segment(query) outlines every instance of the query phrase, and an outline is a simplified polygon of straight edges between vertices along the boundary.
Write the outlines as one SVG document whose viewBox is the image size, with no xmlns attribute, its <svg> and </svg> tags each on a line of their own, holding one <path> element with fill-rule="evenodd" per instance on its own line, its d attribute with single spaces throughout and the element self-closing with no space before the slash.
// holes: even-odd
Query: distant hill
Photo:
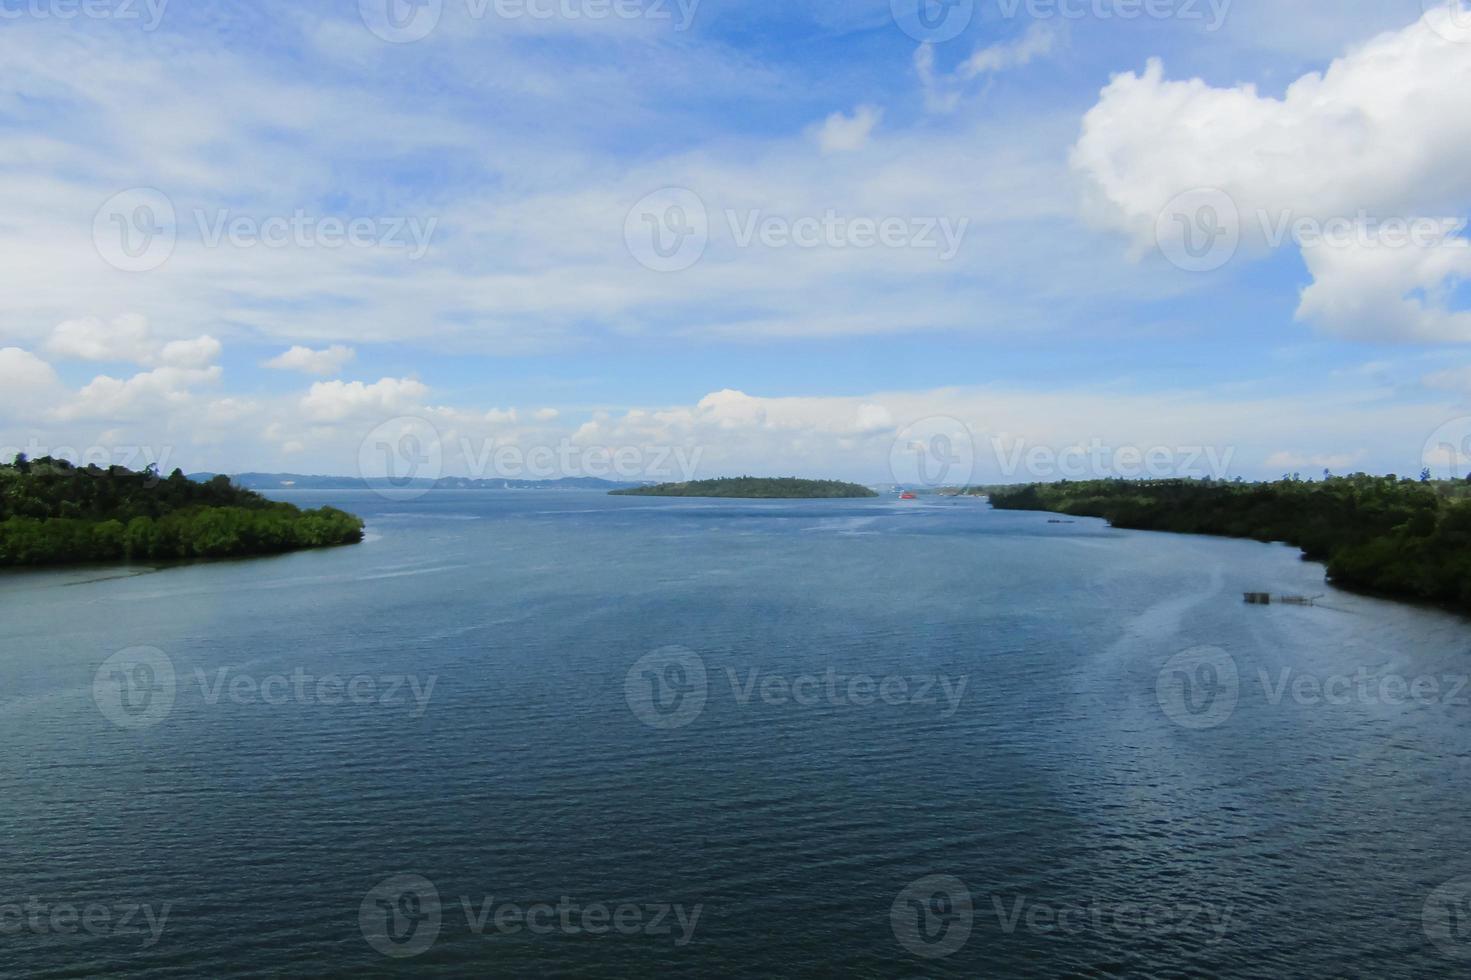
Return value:
<svg viewBox="0 0 1471 980">
<path fill-rule="evenodd" d="M 638 486 L 634 483 L 587 477 L 573 477 L 544 480 L 478 479 L 446 477 L 435 480 L 421 479 L 400 483 L 352 477 L 250 472 L 228 475 L 235 485 L 252 490 L 358 490 L 382 488 L 401 489 L 506 490 L 613 490 Z M 203 472 L 189 475 L 189 479 L 199 482 L 208 482 L 220 474 Z"/>
<path fill-rule="evenodd" d="M 810 480 L 794 478 L 757 478 L 745 476 L 739 477 L 635 487 L 612 491 L 612 495 L 761 499 L 793 499 L 870 498 L 879 496 L 875 491 L 857 484 L 827 480 Z"/>
</svg>

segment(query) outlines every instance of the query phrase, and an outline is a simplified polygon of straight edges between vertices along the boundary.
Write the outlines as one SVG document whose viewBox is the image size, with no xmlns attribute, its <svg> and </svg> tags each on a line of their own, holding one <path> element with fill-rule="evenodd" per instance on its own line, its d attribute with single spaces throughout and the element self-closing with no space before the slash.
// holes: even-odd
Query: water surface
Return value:
<svg viewBox="0 0 1471 980">
<path fill-rule="evenodd" d="M 358 547 L 164 569 L 75 569 L 0 576 L 0 961 L 19 975 L 128 977 L 424 974 L 502 976 L 1423 976 L 1456 972 L 1471 952 L 1452 931 L 1471 864 L 1459 842 L 1471 782 L 1471 693 L 1454 687 L 1471 669 L 1466 623 L 1454 615 L 1337 592 L 1288 547 L 1048 523 L 1048 515 L 994 512 L 977 500 L 756 502 L 615 498 L 587 492 L 439 492 L 409 501 L 351 492 L 279 494 L 310 507 L 332 502 L 368 519 L 369 539 Z M 173 673 L 173 704 L 113 723 L 93 687 L 104 659 L 137 647 L 157 650 Z M 429 882 L 440 901 L 438 932 L 364 936 L 379 883 L 395 909 L 407 882 Z M 496 928 L 493 913 L 541 905 L 635 909 L 605 932 Z M 1327 595 L 1315 608 L 1244 606 L 1246 590 Z M 108 907 L 113 925 L 57 931 L 51 910 Z M 357 703 L 314 682 L 360 678 Z M 101 696 L 116 717 L 122 682 L 102 678 Z M 142 910 L 169 911 L 155 943 Z M 138 932 L 115 928 L 131 904 Z M 306 677 L 301 694 L 272 679 Z"/>
</svg>

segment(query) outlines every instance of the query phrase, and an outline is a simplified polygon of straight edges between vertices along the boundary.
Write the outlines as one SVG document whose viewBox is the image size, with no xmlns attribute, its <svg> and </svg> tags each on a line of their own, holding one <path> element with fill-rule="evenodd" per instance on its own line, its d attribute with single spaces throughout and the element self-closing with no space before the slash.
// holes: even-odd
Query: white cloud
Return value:
<svg viewBox="0 0 1471 980">
<path fill-rule="evenodd" d="M 307 419 L 316 422 L 335 422 L 353 418 L 361 418 L 383 413 L 394 414 L 402 413 L 419 404 L 429 393 L 428 387 L 416 379 L 381 378 L 377 383 L 367 384 L 360 381 L 346 382 L 339 380 L 314 383 L 306 396 L 301 400 L 301 409 Z"/>
<path fill-rule="evenodd" d="M 158 362 L 166 366 L 181 368 L 204 368 L 219 358 L 222 352 L 222 344 L 212 337 L 206 335 L 190 340 L 181 340 L 166 343 L 156 357 Z"/>
<path fill-rule="evenodd" d="M 0 348 L 0 412 L 21 414 L 40 411 L 60 389 L 59 379 L 50 364 L 26 350 L 15 347 Z"/>
<path fill-rule="evenodd" d="M 553 421 L 559 418 L 560 413 L 557 409 L 551 408 L 543 408 L 538 410 L 534 413 L 534 417 L 537 421 L 548 422 Z"/>
<path fill-rule="evenodd" d="M 218 359 L 223 350 L 220 342 L 207 335 L 188 340 L 161 342 L 154 338 L 147 317 L 128 313 L 107 322 L 96 316 L 64 321 L 55 327 L 46 343 L 47 351 L 61 359 L 101 362 L 126 362 L 150 367 L 155 365 L 184 368 L 201 368 Z"/>
<path fill-rule="evenodd" d="M 1427 342 L 1471 342 L 1471 312 L 1450 309 L 1448 294 L 1457 284 L 1471 280 L 1471 244 L 1462 238 L 1450 238 L 1433 245 L 1400 244 L 1392 248 L 1370 237 L 1363 244 L 1305 245 L 1301 251 L 1314 280 L 1302 293 L 1298 317 L 1315 322 L 1340 335 L 1372 341 L 1388 337 Z"/>
<path fill-rule="evenodd" d="M 1464 93 L 1471 89 L 1471 45 L 1456 43 L 1432 28 L 1439 9 L 1401 30 L 1382 34 L 1335 60 L 1325 72 L 1302 75 L 1278 98 L 1262 95 L 1253 84 L 1219 89 L 1199 79 L 1172 82 L 1156 59 L 1141 74 L 1117 74 L 1084 119 L 1071 163 L 1090 182 L 1089 216 L 1130 236 L 1139 254 L 1187 231 L 1159 219 L 1176 196 L 1203 188 L 1219 189 L 1230 197 L 1240 218 L 1224 218 L 1240 232 L 1244 251 L 1259 255 L 1281 244 L 1275 232 L 1302 218 L 1318 223 L 1340 218 L 1373 228 L 1392 220 L 1432 219 L 1462 212 L 1471 200 L 1471 113 L 1465 112 Z M 1468 274 L 1467 258 L 1456 242 L 1389 248 L 1376 240 L 1366 247 L 1353 242 L 1305 250 L 1315 283 L 1305 292 L 1298 316 L 1331 332 L 1360 338 L 1471 341 L 1471 321 L 1448 304 L 1454 285 Z"/>
<path fill-rule="evenodd" d="M 871 134 L 882 118 L 884 110 L 870 105 L 859 105 L 850 116 L 838 111 L 832 114 L 813 133 L 823 153 L 853 152 L 862 149 L 868 144 Z"/>
<path fill-rule="evenodd" d="M 1026 65 L 1038 58 L 1053 52 L 1057 42 L 1057 35 L 1054 29 L 1042 20 L 1033 23 L 1022 37 L 1010 42 L 1004 42 L 977 49 L 956 71 L 957 76 L 964 80 L 971 80 L 983 74 L 999 72 Z"/>
<path fill-rule="evenodd" d="M 56 326 L 46 344 L 47 351 L 58 358 L 98 362 L 125 362 L 142 364 L 148 361 L 157 349 L 152 338 L 147 318 L 136 314 L 126 314 L 107 322 L 95 316 L 65 321 Z"/>
<path fill-rule="evenodd" d="M 223 370 L 218 366 L 203 368 L 186 368 L 165 366 L 124 379 L 103 375 L 97 377 L 57 410 L 57 417 L 64 420 L 92 419 L 101 420 L 134 420 L 154 414 L 165 414 L 193 403 L 193 387 L 219 382 Z"/>
<path fill-rule="evenodd" d="M 28 389 L 43 388 L 56 384 L 58 380 L 54 370 L 48 363 L 24 349 L 13 347 L 0 348 L 0 390 Z"/>
<path fill-rule="evenodd" d="M 1058 42 L 1058 33 L 1048 23 L 1038 20 L 1020 38 L 978 48 L 952 72 L 947 74 L 938 71 L 936 65 L 937 56 L 935 45 L 924 43 L 915 53 L 914 61 L 925 95 L 927 108 L 934 112 L 948 112 L 955 109 L 964 95 L 967 85 L 978 78 L 1022 67 L 1053 52 Z"/>
<path fill-rule="evenodd" d="M 325 349 L 315 350 L 305 346 L 296 345 L 261 365 L 271 369 L 294 371 L 325 376 L 337 373 L 357 355 L 354 349 L 343 345 L 333 345 Z"/>
</svg>

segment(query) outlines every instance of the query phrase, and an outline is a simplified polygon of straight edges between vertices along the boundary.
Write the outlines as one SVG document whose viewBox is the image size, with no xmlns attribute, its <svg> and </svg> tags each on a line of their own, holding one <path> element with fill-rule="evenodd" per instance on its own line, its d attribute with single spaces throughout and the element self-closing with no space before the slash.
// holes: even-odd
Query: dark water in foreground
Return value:
<svg viewBox="0 0 1471 980">
<path fill-rule="evenodd" d="M 366 493 L 294 494 L 297 502 L 340 504 L 369 518 L 370 541 L 354 548 L 126 575 L 116 570 L 7 575 L 0 586 L 0 973 L 49 977 L 442 974 L 492 976 L 1428 976 L 1463 972 L 1471 957 L 1471 858 L 1462 841 L 1471 792 L 1471 643 L 1464 619 L 1332 591 L 1288 548 L 1047 523 L 1046 515 L 991 512 L 979 501 L 740 502 L 670 501 L 545 492 L 444 494 L 391 502 Z M 1329 592 L 1327 608 L 1245 607 L 1244 591 Z"/>
</svg>

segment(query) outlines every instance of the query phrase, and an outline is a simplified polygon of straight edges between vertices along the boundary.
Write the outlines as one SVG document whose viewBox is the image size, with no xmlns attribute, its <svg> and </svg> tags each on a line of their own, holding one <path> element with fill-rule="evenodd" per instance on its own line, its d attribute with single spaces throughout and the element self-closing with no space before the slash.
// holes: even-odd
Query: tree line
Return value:
<svg viewBox="0 0 1471 980">
<path fill-rule="evenodd" d="M 1153 481 L 1102 480 L 985 488 L 997 509 L 1046 511 L 1102 518 L 1121 528 L 1218 535 L 1289 543 L 1302 549 L 1305 558 L 1324 562 L 1335 585 L 1444 603 L 1471 610 L 1471 485 L 1455 483 L 1357 474 L 1314 481 L 1293 478 L 1261 483 L 1177 479 Z"/>
<path fill-rule="evenodd" d="M 331 506 L 305 511 L 291 504 L 273 501 L 233 485 L 227 476 L 217 476 L 207 482 L 191 481 L 179 469 L 164 478 L 151 468 L 137 472 L 124 467 L 75 466 L 68 461 L 45 457 L 31 461 L 21 454 L 9 465 L 0 465 L 0 565 L 32 565 L 120 561 L 149 561 L 244 556 L 360 542 L 363 535 L 363 521 Z"/>
<path fill-rule="evenodd" d="M 677 483 L 669 483 L 611 491 L 613 495 L 764 499 L 863 498 L 878 496 L 872 489 L 855 484 L 831 480 L 811 480 L 795 478 L 761 478 L 742 476 Z"/>
</svg>

